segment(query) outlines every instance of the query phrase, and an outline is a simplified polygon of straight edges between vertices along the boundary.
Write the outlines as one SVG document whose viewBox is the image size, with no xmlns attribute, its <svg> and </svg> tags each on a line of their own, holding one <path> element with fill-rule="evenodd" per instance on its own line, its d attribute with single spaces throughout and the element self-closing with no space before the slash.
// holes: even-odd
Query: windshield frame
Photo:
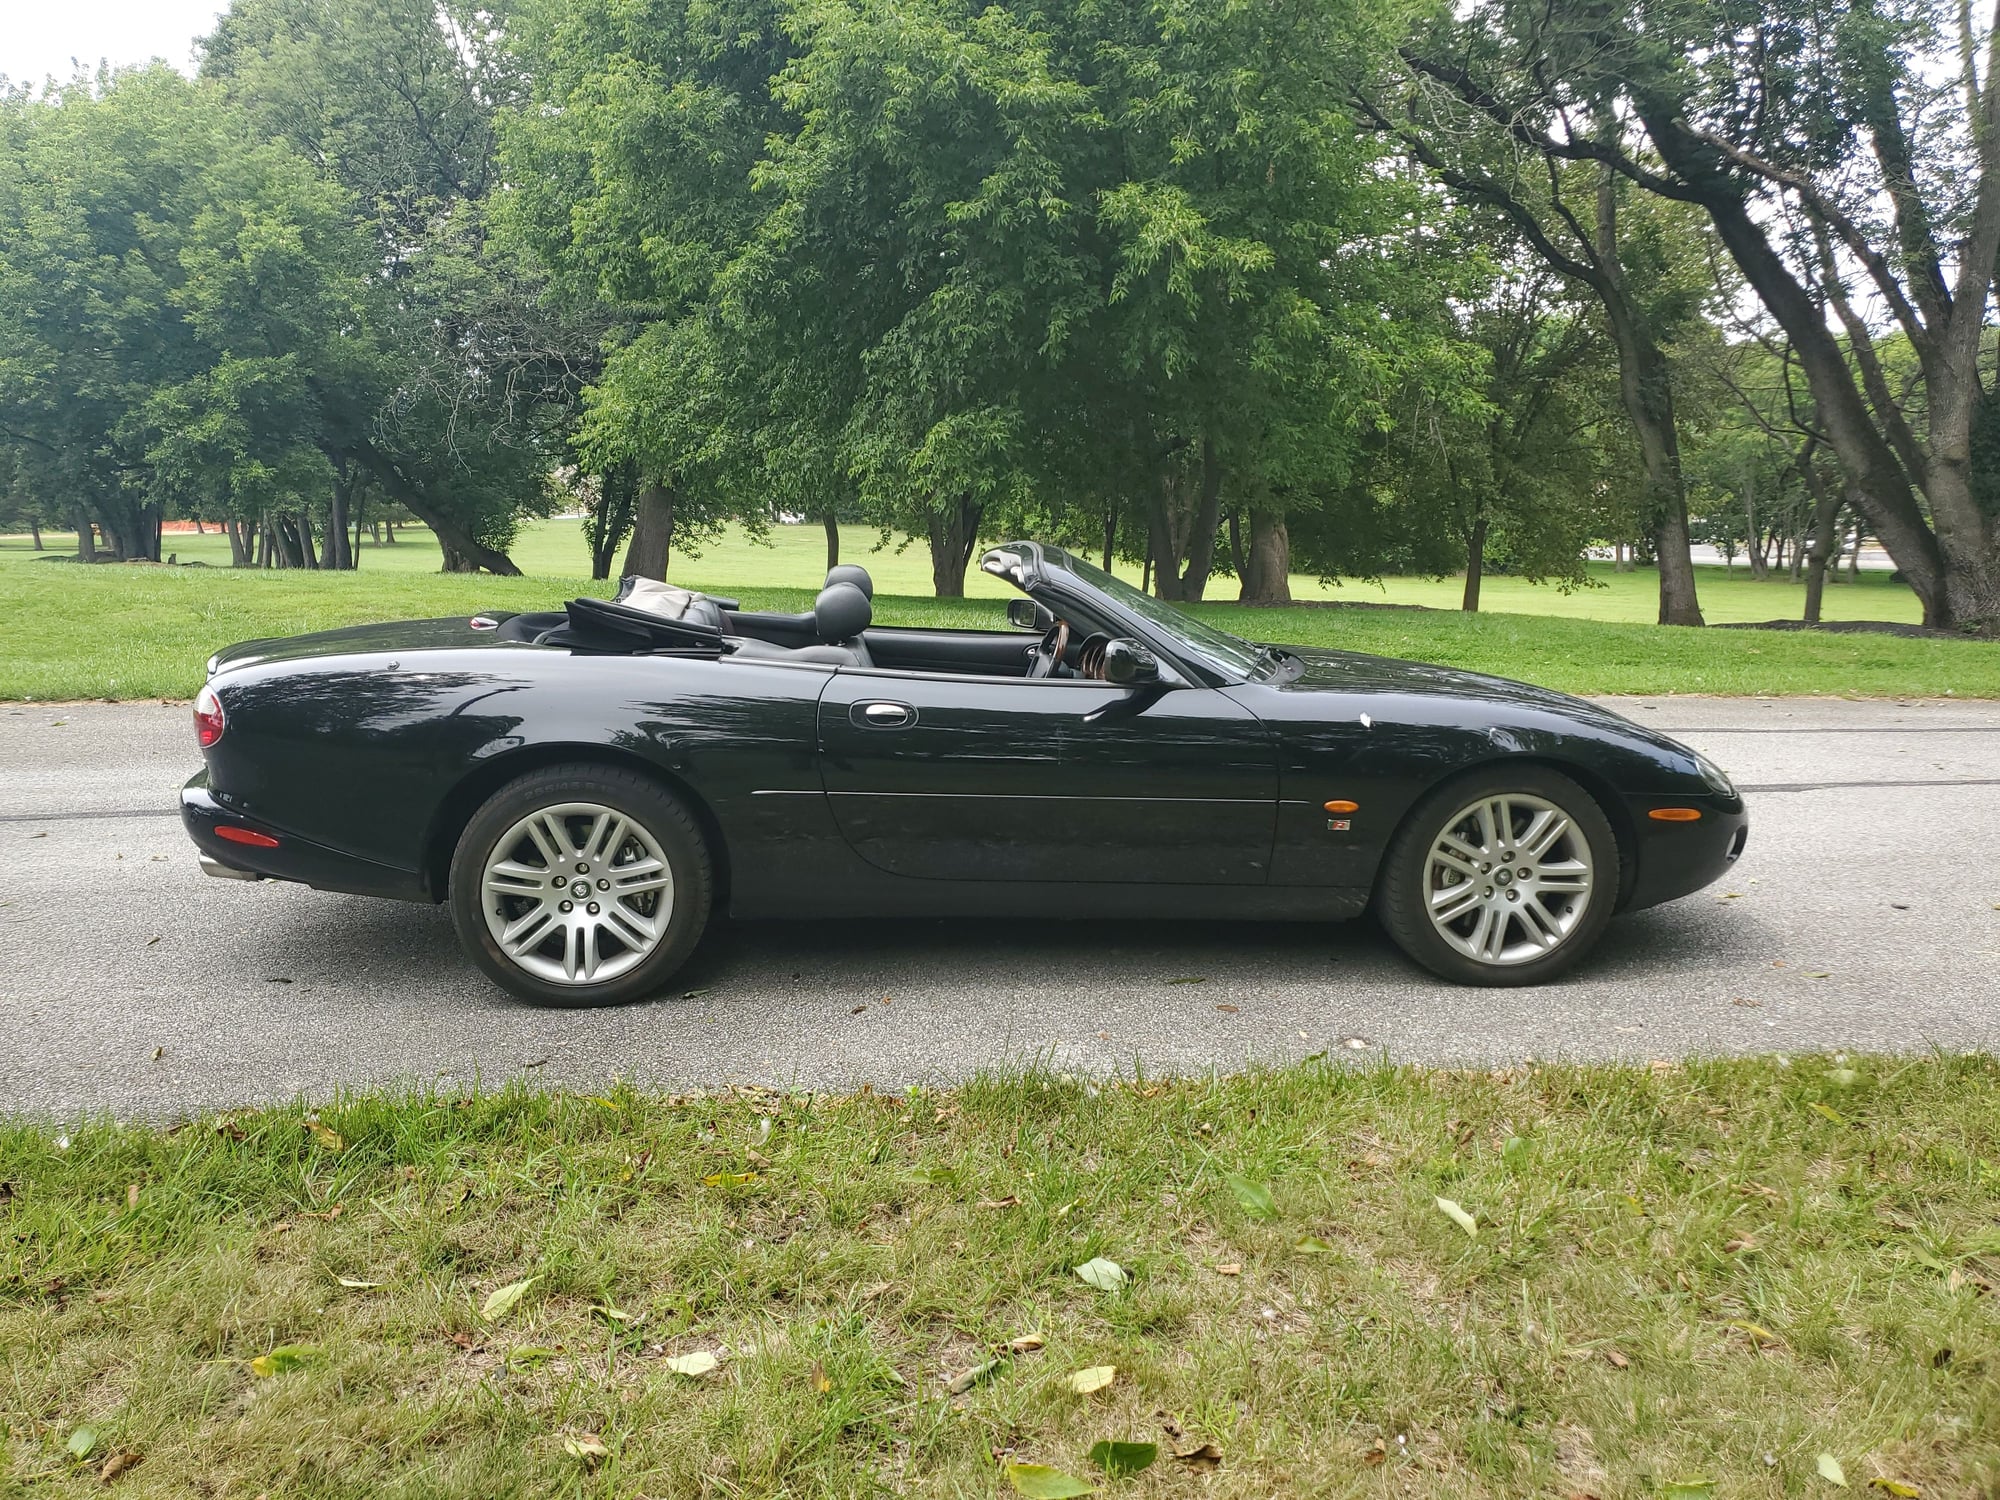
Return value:
<svg viewBox="0 0 2000 1500">
<path fill-rule="evenodd" d="M 991 550 L 981 562 L 982 570 L 1001 577 L 1052 609 L 1068 594 L 1094 613 L 1114 615 L 1130 633 L 1175 659 L 1192 679 L 1216 686 L 1259 681 L 1275 673 L 1279 660 L 1271 648 L 1235 637 L 1143 592 L 1057 546 L 1019 541 Z"/>
</svg>

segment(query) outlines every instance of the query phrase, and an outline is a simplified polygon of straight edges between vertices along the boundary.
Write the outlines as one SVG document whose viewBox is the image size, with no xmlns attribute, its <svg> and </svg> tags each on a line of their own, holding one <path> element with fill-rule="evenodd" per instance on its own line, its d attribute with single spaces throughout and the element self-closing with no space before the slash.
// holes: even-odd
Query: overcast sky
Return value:
<svg viewBox="0 0 2000 1500">
<path fill-rule="evenodd" d="M 226 0 L 0 0 L 0 73 L 14 80 L 38 83 L 48 74 L 64 80 L 72 73 L 72 57 L 93 70 L 101 58 L 117 65 L 140 64 L 157 57 L 191 72 L 194 39 L 212 30 L 219 11 L 225 8 Z"/>
</svg>

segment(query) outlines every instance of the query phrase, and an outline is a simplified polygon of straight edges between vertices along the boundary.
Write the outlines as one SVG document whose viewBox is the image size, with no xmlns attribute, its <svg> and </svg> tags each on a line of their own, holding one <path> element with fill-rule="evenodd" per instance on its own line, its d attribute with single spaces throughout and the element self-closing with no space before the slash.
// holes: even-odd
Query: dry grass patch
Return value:
<svg viewBox="0 0 2000 1500">
<path fill-rule="evenodd" d="M 5 1375 L 3 1476 L 31 1495 L 120 1494 L 217 1497 L 955 1495 L 1009 1494 L 1007 1463 L 1046 1465 L 1119 1495 L 1599 1496 L 1832 1494 L 1820 1456 L 1837 1461 L 1851 1490 L 1886 1480 L 1935 1497 L 1993 1493 L 2000 1482 L 1998 1067 L 1987 1059 L 1723 1061 L 1670 1069 L 1540 1067 L 1498 1076 L 1307 1066 L 1222 1080 L 1093 1085 L 1031 1074 L 904 1096 L 503 1094 L 469 1099 L 365 1096 L 178 1127 L 0 1128 L 0 1361 Z M 1138 1475 L 1107 1477 L 1089 1456 L 1102 1440 L 1157 1444 L 1157 1461 Z M 1097 1257 L 1123 1268 L 1122 1290 L 1093 1288 L 1074 1270 Z M 1071 1376 L 1109 1365 L 1111 1382 L 1080 1394 Z"/>
</svg>

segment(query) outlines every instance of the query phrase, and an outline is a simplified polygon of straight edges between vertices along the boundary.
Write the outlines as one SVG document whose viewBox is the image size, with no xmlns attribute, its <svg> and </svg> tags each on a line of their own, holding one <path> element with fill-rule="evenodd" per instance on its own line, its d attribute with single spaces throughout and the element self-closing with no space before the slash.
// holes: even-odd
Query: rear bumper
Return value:
<svg viewBox="0 0 2000 1500">
<path fill-rule="evenodd" d="M 1631 799 L 1628 804 L 1637 844 L 1637 878 L 1621 909 L 1632 910 L 1660 904 L 1696 892 L 1726 875 L 1742 853 L 1748 837 L 1748 814 L 1741 798 L 1684 797 Z M 1699 807 L 1703 815 L 1698 822 L 1657 822 L 1648 816 L 1653 807 L 1666 805 Z"/>
<path fill-rule="evenodd" d="M 181 790 L 181 814 L 184 827 L 200 853 L 201 867 L 208 875 L 251 881 L 266 879 L 298 882 L 323 890 L 428 903 L 433 899 L 418 874 L 363 860 L 264 823 L 243 810 L 225 805 L 209 787 L 207 770 L 197 773 Z M 250 830 L 279 840 L 276 847 L 249 846 L 222 838 L 217 830 L 224 826 Z"/>
</svg>

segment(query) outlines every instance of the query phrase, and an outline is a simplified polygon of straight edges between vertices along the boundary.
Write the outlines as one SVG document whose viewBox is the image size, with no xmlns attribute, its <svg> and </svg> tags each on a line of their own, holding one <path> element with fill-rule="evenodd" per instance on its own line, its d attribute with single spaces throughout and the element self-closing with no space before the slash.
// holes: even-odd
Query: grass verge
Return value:
<svg viewBox="0 0 2000 1500">
<path fill-rule="evenodd" d="M 1992 1058 L 1713 1061 L 1682 1067 L 1535 1067 L 1488 1075 L 1308 1065 L 1221 1080 L 1091 1085 L 1033 1074 L 893 1097 L 565 1095 L 345 1099 L 312 1115 L 286 1108 L 178 1128 L 0 1128 L 0 1359 L 6 1366 L 4 1474 L 29 1494 L 101 1494 L 107 1464 L 129 1495 L 342 1497 L 1007 1495 L 1010 1463 L 1045 1465 L 1125 1496 L 1807 1495 L 1889 1481 L 1894 1494 L 1986 1495 L 2000 1479 L 2000 1333 L 1987 1298 L 2000 1274 L 2000 1123 Z M 1150 1469 L 1111 1480 L 1088 1457 L 1102 1440 L 1158 1444 Z M 1123 1269 L 1122 1289 L 1096 1289 L 1074 1269 L 1101 1258 Z M 1109 1382 L 1083 1395 L 1071 1377 L 1110 1368 Z"/>
<path fill-rule="evenodd" d="M 0 612 L 8 621 L 6 650 L 0 653 L 0 700 L 189 697 L 199 688 L 207 655 L 232 642 L 374 620 L 473 613 L 481 608 L 548 609 L 577 594 L 606 595 L 608 586 L 576 578 L 499 578 L 378 570 L 349 574 L 41 564 L 11 558 L 0 564 Z M 2000 645 L 1990 642 L 1746 630 L 1708 631 L 1535 615 L 1326 608 L 1257 609 L 1209 603 L 1196 611 L 1225 629 L 1260 639 L 1339 647 L 1471 668 L 1580 693 L 1905 696 L 2000 697 Z M 1000 598 L 958 600 L 882 595 L 875 600 L 880 623 L 1004 628 Z M 688 585 L 740 596 L 749 608 L 803 609 L 810 603 L 810 590 L 751 587 L 706 573 L 698 561 L 681 577 Z"/>
</svg>

